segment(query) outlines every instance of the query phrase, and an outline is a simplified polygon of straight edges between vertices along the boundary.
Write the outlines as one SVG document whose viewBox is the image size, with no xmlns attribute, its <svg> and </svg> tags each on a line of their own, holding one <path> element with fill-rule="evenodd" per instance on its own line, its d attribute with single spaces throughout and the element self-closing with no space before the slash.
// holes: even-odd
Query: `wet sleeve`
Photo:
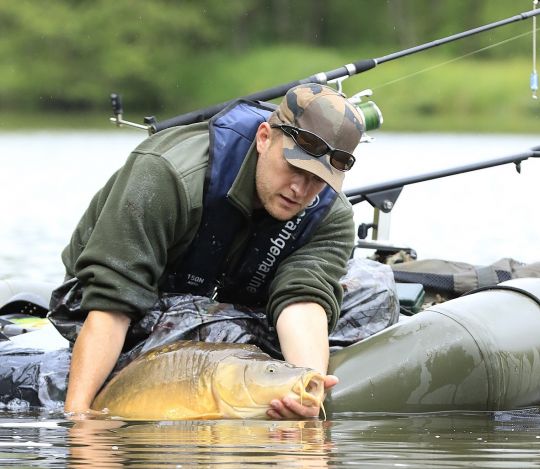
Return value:
<svg viewBox="0 0 540 469">
<path fill-rule="evenodd" d="M 85 228 L 89 231 L 86 245 L 75 263 L 74 273 L 84 285 L 82 309 L 88 311 L 96 309 L 124 313 L 136 320 L 158 300 L 158 282 L 165 268 L 168 249 L 179 231 L 186 223 L 184 209 L 187 205 L 186 195 L 170 164 L 163 157 L 133 154 L 117 175 L 97 216 L 94 225 Z"/>
<path fill-rule="evenodd" d="M 354 239 L 354 223 L 351 206 L 339 198 L 335 204 L 337 208 L 331 210 L 309 243 L 297 250 L 280 264 L 270 288 L 267 312 L 274 325 L 283 309 L 290 304 L 300 302 L 315 302 L 323 307 L 328 317 L 329 331 L 333 330 L 340 313 L 341 304 L 343 296 L 343 290 L 339 280 L 346 272 L 346 265 L 352 251 Z"/>
</svg>

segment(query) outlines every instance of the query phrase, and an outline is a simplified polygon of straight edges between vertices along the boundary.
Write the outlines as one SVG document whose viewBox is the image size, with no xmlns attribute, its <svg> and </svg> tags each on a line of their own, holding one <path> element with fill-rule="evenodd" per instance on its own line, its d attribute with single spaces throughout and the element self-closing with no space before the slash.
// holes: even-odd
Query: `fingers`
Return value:
<svg viewBox="0 0 540 469">
<path fill-rule="evenodd" d="M 337 376 L 333 375 L 326 375 L 324 381 L 324 386 L 325 390 L 328 390 L 334 386 L 339 383 L 339 379 Z"/>
<path fill-rule="evenodd" d="M 270 402 L 271 407 L 267 412 L 268 416 L 273 419 L 288 419 L 309 418 L 318 417 L 320 408 L 318 406 L 312 407 L 305 406 L 289 398 L 285 398 L 282 400 L 274 400 Z"/>
</svg>

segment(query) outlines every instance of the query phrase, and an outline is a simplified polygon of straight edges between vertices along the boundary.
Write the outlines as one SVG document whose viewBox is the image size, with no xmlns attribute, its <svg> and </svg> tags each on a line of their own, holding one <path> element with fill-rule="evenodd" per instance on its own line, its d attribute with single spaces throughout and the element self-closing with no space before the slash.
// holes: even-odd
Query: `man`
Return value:
<svg viewBox="0 0 540 469">
<path fill-rule="evenodd" d="M 352 209 L 340 191 L 345 172 L 355 163 L 352 154 L 361 137 L 365 125 L 357 109 L 335 90 L 314 83 L 292 88 L 274 112 L 265 105 L 239 101 L 207 122 L 164 130 L 144 141 L 93 199 L 62 255 L 70 285 L 68 296 L 80 297 L 80 313 L 87 315 L 74 346 L 65 409 L 70 412 L 86 412 L 120 355 L 131 324 L 142 318 L 163 293 L 189 293 L 216 297 L 217 301 L 265 306 L 269 322 L 275 325 L 284 359 L 295 365 L 312 367 L 326 375 L 328 363 L 328 333 L 339 316 L 342 291 L 339 281 L 352 250 L 354 235 Z M 286 400 L 274 400 L 268 414 L 272 419 L 317 416 L 319 409 Z M 57 291 L 51 302 L 52 319 L 65 299 Z M 329 389 L 338 382 L 336 377 L 326 376 L 325 387 Z"/>
</svg>

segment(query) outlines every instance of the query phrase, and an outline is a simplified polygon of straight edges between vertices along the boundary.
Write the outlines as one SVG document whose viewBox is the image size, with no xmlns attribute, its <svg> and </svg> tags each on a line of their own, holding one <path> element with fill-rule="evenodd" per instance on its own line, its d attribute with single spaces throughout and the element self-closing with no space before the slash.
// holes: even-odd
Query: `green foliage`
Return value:
<svg viewBox="0 0 540 469">
<path fill-rule="evenodd" d="M 540 107 L 538 102 L 532 99 L 528 81 L 531 63 L 525 58 L 510 58 L 503 64 L 495 59 L 478 61 L 470 58 L 449 62 L 441 55 L 432 55 L 428 57 L 416 57 L 374 70 L 370 76 L 361 77 L 363 87 L 368 87 L 374 90 L 373 100 L 381 107 L 385 119 L 384 128 L 388 130 L 419 131 L 517 132 L 536 133 L 540 122 Z"/>
<path fill-rule="evenodd" d="M 109 112 L 108 93 L 121 92 L 129 114 L 157 115 L 164 118 L 328 70 L 362 58 L 377 57 L 519 13 L 531 8 L 530 2 L 490 2 L 486 0 L 331 0 L 152 0 L 18 0 L 0 3 L 0 111 L 4 116 L 14 112 L 105 114 Z M 405 113 L 412 113 L 427 122 L 451 122 L 442 116 L 493 111 L 494 103 L 512 98 L 509 114 L 535 116 L 535 108 L 520 100 L 530 71 L 530 35 L 492 48 L 496 43 L 530 31 L 530 22 L 522 22 L 438 48 L 436 54 L 427 53 L 396 61 L 349 80 L 345 90 L 366 82 L 366 87 L 387 83 L 449 59 L 486 47 L 485 51 L 468 59 L 383 87 L 376 98 L 384 104 L 388 127 L 415 120 L 404 118 Z M 510 59 L 520 72 L 506 73 Z M 457 126 L 468 119 L 460 119 Z"/>
<path fill-rule="evenodd" d="M 98 106 L 112 89 L 121 89 L 142 108 L 160 107 L 167 100 L 167 90 L 177 86 L 183 77 L 174 75 L 178 63 L 185 65 L 201 51 L 219 47 L 228 25 L 252 0 L 236 0 L 226 2 L 227 8 L 213 8 L 213 1 L 130 0 L 93 0 L 65 1 L 43 0 L 38 1 L 21 0 L 16 2 L 4 2 L 0 4 L 0 63 L 6 64 L 6 73 L 0 74 L 0 101 L 4 107 L 34 107 L 40 109 L 87 109 Z"/>
</svg>

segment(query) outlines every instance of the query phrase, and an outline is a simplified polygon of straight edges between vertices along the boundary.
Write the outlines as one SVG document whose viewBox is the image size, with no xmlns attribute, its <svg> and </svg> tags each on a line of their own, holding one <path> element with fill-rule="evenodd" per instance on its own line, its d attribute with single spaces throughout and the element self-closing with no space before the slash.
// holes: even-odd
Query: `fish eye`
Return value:
<svg viewBox="0 0 540 469">
<path fill-rule="evenodd" d="M 277 372 L 277 366 L 273 364 L 269 364 L 271 365 L 267 365 L 266 370 L 266 372 L 270 373 L 274 373 Z"/>
</svg>

